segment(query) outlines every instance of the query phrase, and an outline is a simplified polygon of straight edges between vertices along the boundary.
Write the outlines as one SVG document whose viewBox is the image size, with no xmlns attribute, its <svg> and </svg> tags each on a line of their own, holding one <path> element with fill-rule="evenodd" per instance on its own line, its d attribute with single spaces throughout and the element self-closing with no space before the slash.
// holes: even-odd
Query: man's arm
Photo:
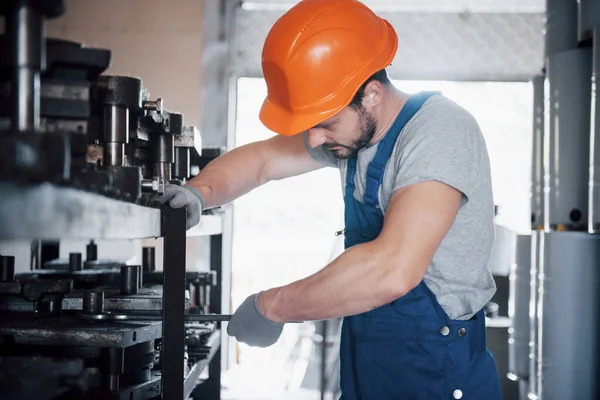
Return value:
<svg viewBox="0 0 600 400">
<path fill-rule="evenodd" d="M 199 190 L 203 196 L 205 201 L 204 208 L 216 207 L 230 202 L 258 187 L 268 182 L 302 174 L 324 167 L 313 159 L 306 149 L 302 134 L 293 136 L 282 136 L 278 135 L 266 140 L 248 144 L 230 151 L 208 164 L 197 176 L 190 180 L 187 184 Z"/>
<path fill-rule="evenodd" d="M 401 297 L 417 286 L 422 279 L 436 250 L 453 223 L 460 206 L 462 193 L 454 188 L 438 181 L 426 181 L 397 190 L 392 197 L 388 207 L 382 232 L 376 240 L 351 247 L 318 273 L 299 281 L 263 292 L 258 298 L 257 305 L 267 319 L 280 323 L 294 321 L 318 320 L 358 314 L 381 306 Z"/>
</svg>

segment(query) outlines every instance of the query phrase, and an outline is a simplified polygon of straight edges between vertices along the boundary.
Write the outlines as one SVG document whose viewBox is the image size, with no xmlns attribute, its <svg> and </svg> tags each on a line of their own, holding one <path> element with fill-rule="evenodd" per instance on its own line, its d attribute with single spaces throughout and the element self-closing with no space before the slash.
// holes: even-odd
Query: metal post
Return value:
<svg viewBox="0 0 600 400">
<path fill-rule="evenodd" d="M 211 271 L 215 271 L 217 275 L 217 285 L 211 290 L 210 301 L 210 313 L 222 314 L 222 250 L 223 238 L 222 234 L 210 236 L 210 265 Z M 207 399 L 216 400 L 221 400 L 221 348 L 219 348 L 215 354 L 209 365 L 209 384 L 207 388 Z M 220 329 L 221 323 L 216 323 Z"/>
<path fill-rule="evenodd" d="M 186 208 L 174 209 L 165 206 L 162 211 L 162 229 L 164 240 L 163 274 L 164 278 L 163 295 L 163 332 L 162 355 L 162 391 L 164 399 L 183 399 L 184 393 L 184 364 L 183 366 L 185 339 L 185 289 L 186 215 Z"/>
<path fill-rule="evenodd" d="M 532 78 L 533 94 L 533 131 L 532 154 L 531 194 L 531 226 L 533 230 L 537 229 L 543 226 L 543 164 L 543 152 L 544 146 L 543 142 L 544 132 L 544 95 L 545 75 L 540 75 Z"/>
<path fill-rule="evenodd" d="M 326 395 L 327 389 L 327 353 L 327 346 L 328 324 L 328 320 L 322 320 L 321 323 L 321 334 L 322 338 L 321 345 L 321 359 L 320 396 L 320 400 L 324 400 Z"/>
</svg>

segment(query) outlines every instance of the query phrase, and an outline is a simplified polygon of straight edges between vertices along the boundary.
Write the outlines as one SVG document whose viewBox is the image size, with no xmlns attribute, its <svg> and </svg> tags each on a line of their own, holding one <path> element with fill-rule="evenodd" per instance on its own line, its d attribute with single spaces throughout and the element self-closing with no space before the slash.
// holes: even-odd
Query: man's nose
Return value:
<svg viewBox="0 0 600 400">
<path fill-rule="evenodd" d="M 308 131 L 308 145 L 312 148 L 318 147 L 326 142 L 326 138 L 324 134 L 317 129 L 311 129 L 309 130 Z"/>
</svg>

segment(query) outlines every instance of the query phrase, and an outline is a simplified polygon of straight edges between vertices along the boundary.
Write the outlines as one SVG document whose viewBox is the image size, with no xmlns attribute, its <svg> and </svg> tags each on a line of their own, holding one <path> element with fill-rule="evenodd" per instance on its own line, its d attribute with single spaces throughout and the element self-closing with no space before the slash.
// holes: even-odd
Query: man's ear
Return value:
<svg viewBox="0 0 600 400">
<path fill-rule="evenodd" d="M 379 105 L 383 99 L 384 89 L 383 85 L 379 81 L 373 80 L 367 84 L 364 91 L 364 95 L 362 100 L 362 104 L 364 108 L 370 111 Z"/>
</svg>

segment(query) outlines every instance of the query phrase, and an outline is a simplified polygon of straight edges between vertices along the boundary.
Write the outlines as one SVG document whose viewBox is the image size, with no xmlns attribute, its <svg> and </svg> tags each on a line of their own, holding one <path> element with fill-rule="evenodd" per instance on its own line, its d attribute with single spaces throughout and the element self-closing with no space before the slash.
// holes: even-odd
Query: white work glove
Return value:
<svg viewBox="0 0 600 400">
<path fill-rule="evenodd" d="M 177 209 L 186 206 L 187 208 L 186 225 L 186 229 L 189 229 L 199 224 L 201 215 L 204 205 L 204 198 L 200 192 L 196 188 L 189 186 L 181 186 L 173 184 L 166 184 L 163 195 L 160 196 L 156 199 L 162 204 L 168 202 L 170 207 Z"/>
</svg>

